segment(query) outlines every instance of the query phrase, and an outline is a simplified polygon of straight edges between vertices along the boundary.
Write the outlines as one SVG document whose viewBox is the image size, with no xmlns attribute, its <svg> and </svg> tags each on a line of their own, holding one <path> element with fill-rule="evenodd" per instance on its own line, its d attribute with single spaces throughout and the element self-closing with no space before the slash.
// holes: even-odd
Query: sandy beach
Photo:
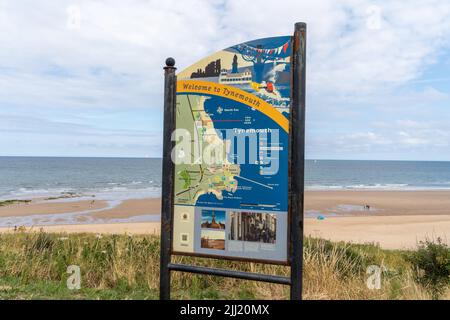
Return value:
<svg viewBox="0 0 450 320">
<path fill-rule="evenodd" d="M 305 211 L 320 211 L 326 214 L 347 215 L 368 215 L 372 216 L 413 215 L 450 215 L 450 191 L 358 191 L 307 191 L 305 195 Z M 369 205 L 371 210 L 364 210 L 364 205 Z"/>
<path fill-rule="evenodd" d="M 305 234 L 332 240 L 359 243 L 377 243 L 384 248 L 395 249 L 415 248 L 417 242 L 428 237 L 443 237 L 446 241 L 450 239 L 450 191 L 307 191 L 305 197 Z M 83 232 L 113 234 L 157 234 L 159 230 L 160 199 L 155 198 L 126 200 L 112 208 L 106 201 L 74 201 L 66 202 L 35 200 L 28 204 L 22 203 L 0 207 L 0 219 L 28 218 L 36 223 L 27 224 L 27 230 L 38 231 L 76 233 Z M 0 228 L 0 233 L 14 230 L 13 226 Z M 45 224 L 45 218 L 52 216 L 52 223 Z M 72 219 L 70 224 L 64 223 L 63 217 Z"/>
<path fill-rule="evenodd" d="M 384 216 L 370 217 L 366 216 L 356 217 L 332 217 L 321 221 L 313 218 L 307 218 L 305 221 L 305 234 L 320 238 L 336 241 L 342 241 L 354 243 L 370 243 L 379 244 L 382 248 L 389 249 L 413 249 L 417 247 L 418 242 L 427 239 L 435 239 L 440 236 L 447 243 L 450 239 L 450 215 L 446 216 L 442 215 L 417 215 L 405 216 Z"/>
</svg>

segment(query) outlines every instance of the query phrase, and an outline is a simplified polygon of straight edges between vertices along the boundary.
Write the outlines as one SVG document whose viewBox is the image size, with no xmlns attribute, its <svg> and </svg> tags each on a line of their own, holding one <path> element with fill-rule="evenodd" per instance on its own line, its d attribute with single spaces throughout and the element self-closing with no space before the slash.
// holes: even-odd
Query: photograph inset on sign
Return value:
<svg viewBox="0 0 450 320">
<path fill-rule="evenodd" d="M 225 223 L 226 219 L 225 215 L 225 211 L 215 210 L 202 210 L 201 227 L 203 229 L 220 229 L 224 230 L 225 228 Z"/>
<path fill-rule="evenodd" d="M 230 212 L 230 224 L 228 232 L 228 240 L 243 241 L 258 242 L 274 244 L 276 243 L 276 231 L 277 219 L 276 214 L 252 212 Z"/>
<path fill-rule="evenodd" d="M 201 230 L 201 248 L 209 249 L 224 250 L 225 250 L 225 232 L 223 231 L 209 230 Z"/>
</svg>

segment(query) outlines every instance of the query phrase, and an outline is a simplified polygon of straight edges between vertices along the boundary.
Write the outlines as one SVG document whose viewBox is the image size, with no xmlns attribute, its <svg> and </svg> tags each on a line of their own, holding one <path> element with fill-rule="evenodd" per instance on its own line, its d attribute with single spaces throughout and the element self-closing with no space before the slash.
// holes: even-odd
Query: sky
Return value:
<svg viewBox="0 0 450 320">
<path fill-rule="evenodd" d="M 312 159 L 446 160 L 450 161 L 450 4 L 448 0 L 373 1 L 359 0 L 269 1 L 207 0 L 160 1 L 146 0 L 73 1 L 35 0 L 0 0 L 0 156 L 84 156 L 107 157 L 160 157 L 162 152 L 163 86 L 163 67 L 166 56 L 174 56 L 179 71 L 209 54 L 235 44 L 259 38 L 292 34 L 295 21 L 308 23 L 307 47 L 306 157 Z"/>
</svg>

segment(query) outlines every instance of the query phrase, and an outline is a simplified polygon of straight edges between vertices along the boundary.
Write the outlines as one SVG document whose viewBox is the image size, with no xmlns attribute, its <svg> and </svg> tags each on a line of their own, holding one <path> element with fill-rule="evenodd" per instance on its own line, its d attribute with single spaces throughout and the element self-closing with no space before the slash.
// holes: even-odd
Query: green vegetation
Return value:
<svg viewBox="0 0 450 320">
<path fill-rule="evenodd" d="M 159 287 L 159 238 L 154 236 L 98 236 L 91 234 L 79 234 L 75 235 L 19 232 L 8 234 L 0 234 L 0 299 L 157 299 Z M 415 265 L 407 258 L 412 253 L 383 250 L 373 245 L 352 245 L 309 238 L 305 241 L 304 260 L 304 299 L 430 299 L 429 293 L 416 280 L 414 271 Z M 286 286 L 224 278 L 174 272 L 172 278 L 173 298 L 180 299 L 287 299 L 289 290 Z M 288 276 L 288 267 L 174 256 L 173 261 L 199 265 Z M 378 265 L 383 270 L 381 290 L 369 290 L 366 284 L 367 279 L 366 270 L 369 265 Z M 67 290 L 66 283 L 68 278 L 67 269 L 68 265 L 78 265 L 81 270 L 81 290 Z"/>
<path fill-rule="evenodd" d="M 183 188 L 186 189 L 190 187 L 191 185 L 191 178 L 189 172 L 185 169 L 180 173 L 180 177 L 184 180 L 184 184 Z"/>
<path fill-rule="evenodd" d="M 22 200 L 12 199 L 14 200 L 10 200 L 0 201 L 0 207 L 7 206 L 15 204 L 25 203 L 26 204 L 31 202 L 31 200 Z"/>
<path fill-rule="evenodd" d="M 45 198 L 45 200 L 52 200 L 67 199 L 80 197 L 83 195 L 73 192 L 65 192 L 60 195 L 61 196 L 56 196 Z M 91 197 L 95 197 L 93 194 Z"/>
<path fill-rule="evenodd" d="M 420 243 L 418 250 L 410 254 L 408 258 L 415 267 L 416 277 L 419 283 L 429 290 L 434 300 L 437 299 L 442 295 L 443 295 L 450 285 L 450 248 L 443 242 L 441 238 L 437 238 L 436 241 L 427 240 Z"/>
</svg>

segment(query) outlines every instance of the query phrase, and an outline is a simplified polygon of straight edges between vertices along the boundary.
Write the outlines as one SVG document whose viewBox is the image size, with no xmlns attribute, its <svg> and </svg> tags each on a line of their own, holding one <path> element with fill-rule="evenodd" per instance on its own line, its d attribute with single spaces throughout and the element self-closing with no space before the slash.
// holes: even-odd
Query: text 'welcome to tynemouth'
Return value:
<svg viewBox="0 0 450 320">
<path fill-rule="evenodd" d="M 183 83 L 181 91 L 186 92 L 193 92 L 204 93 L 222 96 L 224 97 L 231 98 L 234 100 L 242 102 L 242 103 L 256 107 L 260 107 L 260 100 L 253 97 L 251 95 L 241 91 L 242 90 L 234 90 L 228 87 L 223 86 L 215 84 L 201 84 Z"/>
</svg>

